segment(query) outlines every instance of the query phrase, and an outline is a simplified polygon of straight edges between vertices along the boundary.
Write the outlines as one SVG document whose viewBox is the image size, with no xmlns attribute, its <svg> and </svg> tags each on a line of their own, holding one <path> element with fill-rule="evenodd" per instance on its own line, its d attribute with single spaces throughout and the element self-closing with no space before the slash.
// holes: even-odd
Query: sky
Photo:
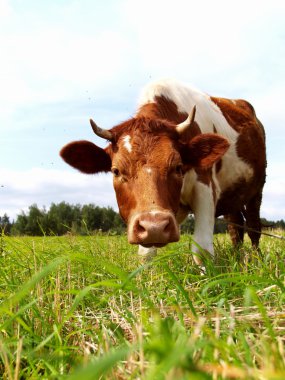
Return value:
<svg viewBox="0 0 285 380">
<path fill-rule="evenodd" d="M 285 50 L 285 0 L 242 0 L 235 2 L 224 0 L 211 1 L 170 0 L 0 0 L 0 216 L 6 213 L 12 220 L 31 205 L 36 203 L 40 208 L 64 201 L 74 204 L 94 203 L 100 206 L 110 206 L 117 210 L 111 174 L 87 175 L 81 174 L 64 163 L 59 156 L 60 147 L 74 140 L 90 140 L 103 148 L 107 143 L 94 135 L 88 121 L 91 116 L 102 128 L 109 128 L 127 119 L 135 113 L 139 94 L 146 83 L 163 78 L 173 78 L 192 85 L 213 96 L 246 99 L 252 103 L 266 130 L 268 168 L 261 212 L 261 216 L 271 220 L 285 219 Z"/>
</svg>

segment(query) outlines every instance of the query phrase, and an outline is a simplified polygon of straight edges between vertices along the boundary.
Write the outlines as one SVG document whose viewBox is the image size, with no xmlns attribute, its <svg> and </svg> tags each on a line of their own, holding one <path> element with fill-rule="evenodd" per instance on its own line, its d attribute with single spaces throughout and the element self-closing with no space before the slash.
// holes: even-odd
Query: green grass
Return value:
<svg viewBox="0 0 285 380">
<path fill-rule="evenodd" d="M 248 242 L 238 250 L 234 250 L 225 235 L 215 236 L 216 257 L 214 262 L 206 261 L 206 272 L 203 276 L 194 264 L 189 245 L 189 237 L 183 236 L 180 242 L 161 249 L 159 255 L 150 262 L 143 262 L 136 254 L 136 248 L 128 245 L 125 237 L 74 237 L 13 238 L 2 236 L 0 243 L 0 375 L 2 379 L 150 379 L 285 379 L 285 241 L 262 237 L 260 252 L 253 251 Z"/>
</svg>

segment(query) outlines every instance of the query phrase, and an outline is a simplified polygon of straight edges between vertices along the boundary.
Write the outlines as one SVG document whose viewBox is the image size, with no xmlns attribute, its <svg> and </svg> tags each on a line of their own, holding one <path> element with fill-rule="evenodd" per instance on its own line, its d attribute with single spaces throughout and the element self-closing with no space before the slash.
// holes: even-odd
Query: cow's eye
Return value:
<svg viewBox="0 0 285 380">
<path fill-rule="evenodd" d="M 114 176 L 117 177 L 120 175 L 119 169 L 114 167 L 111 169 L 111 170 Z"/>
<path fill-rule="evenodd" d="M 175 170 L 176 173 L 180 175 L 184 174 L 183 173 L 183 169 L 182 164 L 178 164 L 180 165 L 176 165 Z"/>
</svg>

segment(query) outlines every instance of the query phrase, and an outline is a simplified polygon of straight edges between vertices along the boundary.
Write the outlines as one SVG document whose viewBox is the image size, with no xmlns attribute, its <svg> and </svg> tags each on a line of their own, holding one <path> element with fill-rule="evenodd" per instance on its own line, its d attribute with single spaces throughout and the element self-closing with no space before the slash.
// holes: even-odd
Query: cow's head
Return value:
<svg viewBox="0 0 285 380">
<path fill-rule="evenodd" d="M 201 134 L 189 140 L 191 128 L 194 122 L 195 107 L 185 122 L 175 125 L 164 120 L 149 119 L 144 117 L 135 117 L 109 130 L 102 130 L 91 119 L 91 126 L 97 135 L 110 141 L 109 145 L 103 149 L 88 141 L 80 141 L 72 142 L 64 147 L 59 154 L 69 164 L 82 172 L 90 174 L 111 171 L 120 214 L 128 226 L 128 239 L 130 243 L 146 246 L 162 246 L 170 242 L 178 241 L 179 237 L 178 225 L 175 217 L 178 211 L 180 202 L 180 195 L 185 171 L 191 168 L 208 169 L 227 151 L 229 144 L 225 139 L 215 134 Z"/>
</svg>

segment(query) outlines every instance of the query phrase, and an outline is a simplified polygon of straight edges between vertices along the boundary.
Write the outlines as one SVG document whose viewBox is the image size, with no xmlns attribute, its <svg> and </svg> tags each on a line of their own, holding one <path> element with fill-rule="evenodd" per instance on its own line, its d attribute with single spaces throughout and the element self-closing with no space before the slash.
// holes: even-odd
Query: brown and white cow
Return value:
<svg viewBox="0 0 285 380">
<path fill-rule="evenodd" d="M 109 130 L 100 129 L 91 119 L 92 128 L 97 135 L 111 142 L 104 150 L 88 141 L 76 141 L 64 146 L 60 153 L 63 159 L 69 164 L 82 172 L 90 174 L 111 171 L 120 214 L 128 226 L 128 239 L 131 244 L 139 244 L 139 254 L 147 254 L 162 246 L 179 240 L 179 224 L 190 212 L 194 213 L 195 221 L 193 252 L 199 253 L 200 247 L 213 254 L 213 232 L 215 217 L 224 215 L 229 223 L 230 236 L 235 245 L 243 241 L 243 230 L 234 224 L 244 225 L 244 220 L 249 228 L 260 231 L 261 227 L 259 214 L 265 177 L 266 159 L 264 130 L 251 105 L 244 100 L 232 100 L 210 96 L 191 87 L 168 80 L 149 84 L 144 90 L 135 116 Z M 248 231 L 253 245 L 257 247 L 259 243 L 260 233 Z M 200 264 L 199 255 L 194 255 L 196 262 Z"/>
</svg>

